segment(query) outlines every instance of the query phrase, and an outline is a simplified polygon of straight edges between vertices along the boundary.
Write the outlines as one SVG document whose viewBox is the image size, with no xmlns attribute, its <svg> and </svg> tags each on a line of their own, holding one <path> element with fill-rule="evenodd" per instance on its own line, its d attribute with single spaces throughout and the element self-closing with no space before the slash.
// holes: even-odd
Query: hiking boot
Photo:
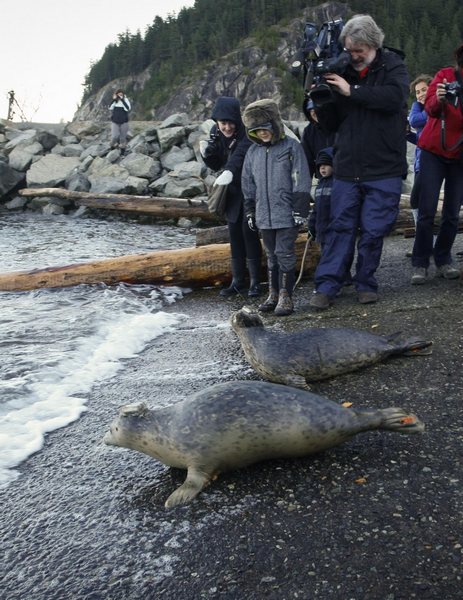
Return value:
<svg viewBox="0 0 463 600">
<path fill-rule="evenodd" d="M 456 279 L 460 277 L 460 270 L 451 264 L 445 264 L 437 267 L 436 274 L 437 277 L 442 277 L 446 279 Z"/>
<path fill-rule="evenodd" d="M 365 304 L 374 303 L 378 301 L 379 297 L 377 293 L 372 291 L 359 291 L 358 294 L 358 302 L 362 304 Z"/>
<path fill-rule="evenodd" d="M 266 300 L 262 303 L 258 305 L 258 312 L 273 312 L 277 305 L 279 298 L 279 271 L 278 267 L 273 267 L 272 269 L 268 269 L 268 278 L 269 294 Z"/>
<path fill-rule="evenodd" d="M 333 303 L 329 296 L 321 292 L 314 292 L 309 302 L 309 306 L 318 310 L 324 310 L 328 308 Z"/>
<path fill-rule="evenodd" d="M 286 289 L 281 289 L 279 293 L 278 303 L 273 313 L 277 316 L 286 316 L 294 312 L 294 307 L 292 299 L 289 293 Z"/>
<path fill-rule="evenodd" d="M 427 268 L 421 267 L 416 267 L 413 269 L 413 273 L 411 279 L 411 284 L 414 285 L 420 285 L 425 283 L 427 279 L 428 275 L 428 273 Z"/>
<path fill-rule="evenodd" d="M 269 294 L 266 300 L 262 303 L 258 305 L 258 312 L 273 312 L 278 304 L 279 296 L 278 291 L 274 289 L 270 289 Z"/>
</svg>

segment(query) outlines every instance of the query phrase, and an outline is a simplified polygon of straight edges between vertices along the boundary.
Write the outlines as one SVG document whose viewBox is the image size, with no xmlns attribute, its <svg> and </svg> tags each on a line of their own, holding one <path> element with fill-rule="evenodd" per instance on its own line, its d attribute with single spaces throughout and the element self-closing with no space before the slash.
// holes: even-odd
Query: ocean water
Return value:
<svg viewBox="0 0 463 600">
<path fill-rule="evenodd" d="M 181 299 L 189 290 L 176 287 L 120 284 L 116 286 L 96 285 L 16 293 L 0 291 L 0 487 L 4 487 L 18 476 L 15 467 L 32 454 L 42 448 L 46 433 L 65 426 L 78 418 L 85 410 L 88 395 L 94 385 L 113 376 L 127 360 L 141 352 L 151 340 L 179 326 L 184 318 L 181 312 L 166 312 L 162 309 Z M 68 216 L 46 217 L 30 213 L 0 214 L 0 273 L 62 265 L 122 255 L 195 245 L 193 234 L 175 227 L 92 219 L 75 219 Z"/>
</svg>

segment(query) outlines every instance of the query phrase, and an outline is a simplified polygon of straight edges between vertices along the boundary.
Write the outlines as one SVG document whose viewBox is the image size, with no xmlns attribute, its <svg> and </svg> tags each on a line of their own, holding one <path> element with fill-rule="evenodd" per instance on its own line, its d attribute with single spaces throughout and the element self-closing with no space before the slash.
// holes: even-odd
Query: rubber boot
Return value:
<svg viewBox="0 0 463 600">
<path fill-rule="evenodd" d="M 292 299 L 292 294 L 294 286 L 295 276 L 294 270 L 280 273 L 280 285 L 278 301 L 274 313 L 277 316 L 286 316 L 294 312 L 294 307 Z"/>
<path fill-rule="evenodd" d="M 236 259 L 232 258 L 231 260 L 232 280 L 229 286 L 222 289 L 219 293 L 220 296 L 225 297 L 230 297 L 238 294 L 244 292 L 246 288 L 245 279 L 245 259 Z"/>
<path fill-rule="evenodd" d="M 256 297 L 261 294 L 260 279 L 261 263 L 260 259 L 247 259 L 247 264 L 249 275 L 250 281 L 248 295 L 250 297 Z"/>
<path fill-rule="evenodd" d="M 268 274 L 269 294 L 267 298 L 263 303 L 258 306 L 258 310 L 261 312 L 272 312 L 276 308 L 278 301 L 279 279 L 279 275 L 278 266 L 273 269 L 269 269 Z"/>
</svg>

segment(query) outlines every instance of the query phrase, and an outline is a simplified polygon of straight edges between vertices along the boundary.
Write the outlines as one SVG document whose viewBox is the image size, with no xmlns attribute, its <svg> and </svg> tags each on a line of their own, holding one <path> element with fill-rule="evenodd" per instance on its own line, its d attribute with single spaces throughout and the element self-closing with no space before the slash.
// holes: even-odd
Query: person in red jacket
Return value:
<svg viewBox="0 0 463 600">
<path fill-rule="evenodd" d="M 435 263 L 437 276 L 452 279 L 458 278 L 461 272 L 452 263 L 451 251 L 457 232 L 460 207 L 463 201 L 463 43 L 455 50 L 456 68 L 446 67 L 437 72 L 430 84 L 425 98 L 425 109 L 428 115 L 428 119 L 418 141 L 418 145 L 421 149 L 420 164 L 421 181 L 415 241 L 412 256 L 413 274 L 410 282 L 415 285 L 425 283 L 428 277 L 428 271 L 431 255 Z M 441 223 L 435 243 L 433 243 L 433 226 L 438 204 L 440 190 L 445 180 Z"/>
</svg>

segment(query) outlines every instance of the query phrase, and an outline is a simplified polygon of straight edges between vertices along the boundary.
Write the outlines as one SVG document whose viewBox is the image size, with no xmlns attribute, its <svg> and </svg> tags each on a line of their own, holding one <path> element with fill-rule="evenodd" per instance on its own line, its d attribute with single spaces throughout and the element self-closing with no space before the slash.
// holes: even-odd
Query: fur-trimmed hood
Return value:
<svg viewBox="0 0 463 600">
<path fill-rule="evenodd" d="M 243 121 L 246 128 L 246 134 L 251 141 L 258 144 L 263 144 L 255 135 L 252 130 L 258 128 L 263 125 L 270 125 L 273 132 L 271 143 L 273 145 L 278 143 L 281 139 L 285 137 L 284 126 L 280 114 L 278 106 L 272 99 L 261 99 L 249 104 L 245 109 L 243 115 Z"/>
</svg>

